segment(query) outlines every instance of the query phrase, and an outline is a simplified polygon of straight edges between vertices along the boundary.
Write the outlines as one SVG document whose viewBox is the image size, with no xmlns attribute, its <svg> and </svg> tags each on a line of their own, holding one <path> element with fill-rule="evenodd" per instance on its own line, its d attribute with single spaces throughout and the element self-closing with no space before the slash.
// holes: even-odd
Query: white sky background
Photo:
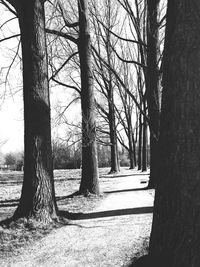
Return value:
<svg viewBox="0 0 200 267">
<path fill-rule="evenodd" d="M 1 127 L 0 134 L 0 145 L 3 141 L 7 142 L 2 146 L 0 148 L 0 152 L 4 153 L 22 151 L 23 149 L 23 137 L 24 133 L 23 112 L 22 85 L 22 81 L 21 64 L 19 59 L 17 59 L 15 64 L 12 68 L 8 77 L 8 82 L 6 86 L 3 82 L 5 79 L 5 74 L 7 70 L 4 66 L 9 66 L 15 54 L 16 48 L 18 44 L 18 40 L 15 38 L 0 43 L 0 63 L 1 61 L 0 70 L 0 123 Z M 73 99 L 70 89 L 64 89 L 56 87 L 51 90 L 51 107 L 54 114 L 54 106 L 58 103 L 63 107 Z M 16 19 L 0 28 L 0 39 L 19 33 L 18 24 L 17 18 Z M 0 27 L 7 20 L 15 16 L 11 13 L 4 7 L 0 4 Z M 70 119 L 74 118 L 74 122 L 78 120 L 78 114 L 80 114 L 80 104 L 71 106 L 67 113 Z M 59 129 L 53 126 L 52 134 L 56 136 L 56 135 L 65 136 L 65 130 L 60 127 Z M 19 92 L 15 94 L 16 91 L 20 91 Z M 6 92 L 6 95 L 3 93 Z"/>
<path fill-rule="evenodd" d="M 8 69 L 8 67 L 12 61 L 14 51 L 18 44 L 17 39 L 12 39 L 4 42 L 0 43 L 0 63 L 1 61 L 0 70 L 0 123 L 1 127 L 0 134 L 0 143 L 4 141 L 7 143 L 0 148 L 0 152 L 6 153 L 12 151 L 19 151 L 23 149 L 23 106 L 22 99 L 21 80 L 20 66 L 18 58 L 11 71 L 8 80 L 6 86 L 4 82 Z M 19 33 L 17 19 L 16 19 L 0 28 L 0 39 Z M 1 5 L 0 8 L 0 26 L 8 19 L 15 17 Z M 20 91 L 17 93 L 15 92 Z"/>
<path fill-rule="evenodd" d="M 16 48 L 18 44 L 18 40 L 15 38 L 0 43 L 0 63 L 1 61 L 0 70 L 0 123 L 1 127 L 0 134 L 0 144 L 5 141 L 4 145 L 0 147 L 0 153 L 5 153 L 23 151 L 24 141 L 23 105 L 22 88 L 22 78 L 21 63 L 18 57 L 12 68 L 8 77 L 8 81 L 6 86 L 4 82 L 8 68 L 4 68 L 9 66 L 15 54 Z M 0 39 L 19 33 L 18 24 L 17 18 L 16 19 L 2 27 L 1 26 L 5 21 L 9 19 L 15 17 L 0 4 Z M 54 107 L 58 102 L 61 107 L 62 106 L 71 101 L 72 97 L 70 91 L 66 89 L 55 87 L 51 91 L 52 117 L 54 113 Z M 72 119 L 73 116 L 75 121 L 76 119 L 80 110 L 77 103 L 76 105 L 69 108 L 68 113 Z M 52 133 L 54 135 L 65 135 L 65 129 L 60 129 L 53 128 Z M 21 47 L 20 49 L 20 55 L 21 53 Z M 76 112 L 73 112 L 75 108 Z"/>
<path fill-rule="evenodd" d="M 15 64 L 11 70 L 9 77 L 7 86 L 3 83 L 5 76 L 6 71 L 5 66 L 9 66 L 12 59 L 19 41 L 15 38 L 4 42 L 0 42 L 0 63 L 1 61 L 0 70 L 0 123 L 1 127 L 0 134 L 0 145 L 2 141 L 6 141 L 5 145 L 0 148 L 0 152 L 6 153 L 10 152 L 21 151 L 23 150 L 23 137 L 24 133 L 23 124 L 23 112 L 22 89 L 22 81 L 21 64 L 19 59 L 17 59 Z M 17 19 L 10 22 L 2 27 L 1 26 L 7 19 L 15 17 L 2 5 L 0 5 L 0 39 L 10 36 L 19 32 Z M 51 90 L 51 100 L 52 112 L 56 103 L 64 107 L 68 103 L 73 99 L 71 91 L 67 89 L 56 87 Z M 71 120 L 78 121 L 78 117 L 80 113 L 80 104 L 81 103 L 71 106 L 67 113 Z M 64 135 L 66 130 L 59 128 L 59 134 Z M 53 128 L 53 135 L 57 135 L 55 128 Z M 5 87 L 6 89 L 6 94 L 4 98 Z M 19 92 L 15 94 L 16 91 L 20 91 Z"/>
</svg>

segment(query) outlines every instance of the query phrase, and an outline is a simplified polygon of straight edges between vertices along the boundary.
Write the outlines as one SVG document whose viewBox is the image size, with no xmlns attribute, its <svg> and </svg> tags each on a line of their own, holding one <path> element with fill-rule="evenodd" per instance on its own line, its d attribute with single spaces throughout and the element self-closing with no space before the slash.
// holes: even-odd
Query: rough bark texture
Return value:
<svg viewBox="0 0 200 267">
<path fill-rule="evenodd" d="M 143 103 L 143 110 L 144 114 L 143 118 L 142 135 L 142 171 L 146 171 L 147 169 L 147 127 L 146 110 L 146 102 L 144 98 Z"/>
<path fill-rule="evenodd" d="M 110 136 L 110 140 L 111 146 L 110 144 L 111 150 L 111 168 L 110 173 L 120 172 L 119 163 L 118 153 L 117 142 L 117 137 L 115 121 L 115 116 L 114 103 L 113 94 L 113 90 L 112 83 L 109 87 L 108 97 L 109 113 L 109 122 Z M 111 79 L 110 82 L 111 84 Z"/>
<path fill-rule="evenodd" d="M 148 65 L 146 76 L 146 87 L 147 97 L 148 111 L 150 123 L 150 165 L 150 179 L 148 187 L 152 188 L 155 187 L 155 183 L 157 167 L 157 157 L 158 153 L 157 153 L 159 130 L 159 116 L 160 112 L 159 97 L 159 82 L 158 59 L 157 61 L 158 53 L 158 19 L 157 17 L 159 0 L 147 0 L 148 17 L 147 34 L 147 67 Z"/>
<path fill-rule="evenodd" d="M 111 68 L 108 68 L 108 91 L 107 89 L 108 97 L 108 117 L 110 133 L 110 140 L 111 146 L 110 144 L 111 152 L 111 168 L 110 173 L 120 172 L 119 158 L 118 153 L 117 137 L 116 126 L 115 117 L 114 96 L 114 85 L 112 81 L 113 80 L 112 65 L 112 56 L 113 52 L 111 46 L 111 34 L 109 30 L 106 30 L 105 44 L 106 48 L 106 53 L 108 65 Z M 111 21 L 112 20 L 111 15 L 111 1 L 109 0 L 107 3 L 107 18 L 106 16 L 107 25 L 108 29 L 112 30 Z"/>
<path fill-rule="evenodd" d="M 93 87 L 93 80 L 91 66 L 91 50 L 89 29 L 88 22 L 88 12 L 87 1 L 83 0 L 79 0 L 79 27 L 80 31 L 79 36 L 79 41 L 78 45 L 80 61 L 81 69 L 81 96 L 82 118 L 82 175 L 80 189 L 79 188 L 80 193 L 86 194 L 90 193 L 95 194 L 99 194 L 99 181 L 97 153 L 96 138 L 95 108 L 94 94 Z"/>
<path fill-rule="evenodd" d="M 129 151 L 129 155 L 130 165 L 130 169 L 134 169 L 136 165 L 136 161 L 135 148 L 135 143 L 133 131 L 132 127 L 131 120 L 127 122 L 128 124 L 128 135 Z"/>
<path fill-rule="evenodd" d="M 200 129 L 200 77 L 199 73 L 200 67 L 200 18 L 199 14 L 200 6 L 200 0 L 194 0 L 190 1 L 184 0 L 175 0 L 168 2 L 166 37 L 163 72 L 163 83 L 164 89 L 163 93 L 159 147 L 159 170 L 158 168 L 159 179 L 157 185 L 153 221 L 150 246 L 150 255 L 163 258 L 163 263 L 167 257 L 171 262 L 168 266 L 173 267 L 200 267 L 200 211 L 199 207 L 200 203 L 200 141 L 199 137 Z"/>
<path fill-rule="evenodd" d="M 44 1 L 39 0 L 32 0 L 30 1 L 20 1 L 20 5 L 17 11 L 21 33 L 23 68 L 23 84 L 24 106 L 24 147 L 25 151 L 24 158 L 24 178 L 21 197 L 19 205 L 13 217 L 33 217 L 38 220 L 48 222 L 56 215 L 56 207 L 53 177 L 51 141 L 50 114 L 49 89 L 48 84 L 48 73 L 46 48 L 45 29 Z"/>
<path fill-rule="evenodd" d="M 138 136 L 139 134 L 138 139 L 138 170 L 141 170 L 142 168 L 142 116 L 140 112 L 139 117 L 139 131 Z"/>
</svg>

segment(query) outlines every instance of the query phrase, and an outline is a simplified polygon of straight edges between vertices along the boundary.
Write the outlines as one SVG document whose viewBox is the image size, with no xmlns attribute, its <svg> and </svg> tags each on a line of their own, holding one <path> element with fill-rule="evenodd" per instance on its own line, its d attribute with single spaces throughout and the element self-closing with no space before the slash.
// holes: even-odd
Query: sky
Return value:
<svg viewBox="0 0 200 267">
<path fill-rule="evenodd" d="M 7 69 L 4 68 L 10 65 L 15 54 L 18 43 L 18 39 L 11 39 L 4 42 L 0 42 L 0 61 L 2 65 L 0 65 L 0 123 L 1 127 L 0 134 L 0 143 L 5 142 L 3 146 L 0 145 L 0 152 L 5 153 L 23 151 L 23 137 L 24 133 L 23 120 L 23 108 L 22 89 L 21 66 L 19 59 L 16 62 L 12 68 L 9 76 L 8 77 L 8 83 L 6 86 L 3 82 L 5 79 Z M 12 20 L 7 24 L 2 25 L 7 19 L 14 18 L 12 14 L 0 5 L 0 40 L 8 36 L 19 33 L 18 24 L 17 19 Z M 53 94 L 51 94 L 51 103 L 55 106 L 58 102 L 62 107 L 62 102 L 64 106 L 65 104 L 70 102 L 70 98 L 72 97 L 71 93 L 67 93 L 63 91 L 59 91 L 55 90 Z M 76 114 L 80 112 L 80 105 L 76 105 L 70 108 L 68 112 L 70 119 L 79 120 L 75 117 L 79 116 Z M 6 88 L 6 97 L 3 96 Z M 13 94 L 16 90 L 19 91 L 17 94 Z"/>
<path fill-rule="evenodd" d="M 0 67 L 0 123 L 1 127 L 0 134 L 0 144 L 4 143 L 4 146 L 0 145 L 0 152 L 5 153 L 19 151 L 23 150 L 23 105 L 22 100 L 21 79 L 20 67 L 19 60 L 13 66 L 7 80 L 7 84 L 4 83 L 7 71 L 10 64 L 12 60 L 16 46 L 18 45 L 18 41 L 15 39 L 11 39 L 0 43 L 0 60 L 1 64 Z M 3 23 L 10 19 L 14 17 L 10 12 L 4 9 L 1 4 L 0 9 L 0 39 L 10 36 L 19 32 L 17 20 L 13 20 L 8 23 L 3 25 Z M 19 90 L 19 93 L 14 93 Z"/>
<path fill-rule="evenodd" d="M 8 67 L 11 63 L 18 45 L 18 39 L 14 38 L 0 43 L 0 63 L 1 61 L 0 70 L 0 123 L 1 127 L 0 134 L 0 153 L 7 154 L 5 153 L 23 151 L 24 143 L 23 103 L 22 92 L 22 75 L 21 62 L 18 57 L 15 63 L 12 67 L 10 72 L 7 78 L 7 84 L 4 83 L 7 73 Z M 0 40 L 6 37 L 14 35 L 20 32 L 19 31 L 17 19 L 11 20 L 9 23 L 5 24 L 4 23 L 15 16 L 0 5 Z M 66 105 L 66 101 L 70 101 L 70 97 L 65 90 L 59 90 L 59 94 L 57 88 L 51 93 L 51 101 L 54 106 L 58 103 L 61 105 L 65 103 Z M 72 108 L 69 113 L 74 114 Z M 52 107 L 52 116 L 54 115 L 54 111 Z M 63 132 L 64 135 L 64 131 L 59 131 Z"/>
</svg>

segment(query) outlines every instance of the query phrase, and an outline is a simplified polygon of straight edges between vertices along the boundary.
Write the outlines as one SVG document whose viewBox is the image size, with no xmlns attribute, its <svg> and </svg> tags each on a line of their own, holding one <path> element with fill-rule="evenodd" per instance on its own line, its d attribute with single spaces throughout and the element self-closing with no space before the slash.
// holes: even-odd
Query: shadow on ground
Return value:
<svg viewBox="0 0 200 267">
<path fill-rule="evenodd" d="M 89 213 L 72 213 L 65 211 L 59 211 L 59 215 L 68 219 L 75 220 L 81 220 L 94 219 L 107 217 L 120 216 L 128 215 L 141 214 L 152 213 L 153 211 L 153 207 L 151 206 L 147 207 L 142 207 L 136 208 L 122 209 L 105 211 Z"/>
<path fill-rule="evenodd" d="M 149 176 L 149 173 L 136 173 L 124 174 L 118 173 L 116 174 L 107 174 L 103 175 L 103 178 L 121 178 L 126 177 L 141 176 Z"/>
<path fill-rule="evenodd" d="M 127 267 L 169 267 L 173 266 L 173 262 L 172 257 L 170 257 L 165 253 L 161 254 L 163 255 L 149 256 L 151 255 L 145 255 L 141 257 L 136 260 L 132 260 L 134 261 Z"/>
</svg>

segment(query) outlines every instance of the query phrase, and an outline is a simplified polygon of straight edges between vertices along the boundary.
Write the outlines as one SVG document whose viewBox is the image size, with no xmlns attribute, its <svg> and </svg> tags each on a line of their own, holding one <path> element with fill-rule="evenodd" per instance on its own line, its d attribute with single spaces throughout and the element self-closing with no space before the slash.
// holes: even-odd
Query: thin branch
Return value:
<svg viewBox="0 0 200 267">
<path fill-rule="evenodd" d="M 57 31 L 58 30 L 48 29 L 47 28 L 45 29 L 47 33 L 55 35 L 59 37 L 62 37 L 76 44 L 78 44 L 78 40 L 75 38 L 63 32 Z"/>
<path fill-rule="evenodd" d="M 98 109 L 100 109 L 102 113 L 106 115 L 108 118 L 109 115 L 107 111 L 102 107 L 103 106 L 99 104 L 96 100 L 95 98 L 95 103 Z"/>
<path fill-rule="evenodd" d="M 58 5 L 63 19 L 66 27 L 71 28 L 75 28 L 79 26 L 79 22 L 71 23 L 70 23 L 66 20 L 64 12 L 62 7 L 59 1 Z"/>
<path fill-rule="evenodd" d="M 126 38 L 124 38 L 118 35 L 111 30 L 102 22 L 96 17 L 97 21 L 110 33 L 121 40 L 128 42 L 136 43 L 137 44 L 142 45 L 147 48 L 147 46 L 144 42 L 130 39 Z"/>
<path fill-rule="evenodd" d="M 112 67 L 111 69 L 107 62 L 103 59 L 102 58 L 98 53 L 94 47 L 92 45 L 92 48 L 95 53 L 100 60 L 104 63 L 106 67 L 110 69 L 117 79 L 121 85 L 127 92 L 133 100 L 137 107 L 139 109 L 143 116 L 145 116 L 145 117 L 149 123 L 149 118 L 147 117 L 145 113 L 142 109 L 140 105 L 133 94 L 127 89 L 124 83 L 117 73 Z"/>
<path fill-rule="evenodd" d="M 65 84 L 61 82 L 54 78 L 52 78 L 52 80 L 62 86 L 73 89 L 76 91 L 80 94 L 81 94 L 81 92 L 77 87 Z"/>
<path fill-rule="evenodd" d="M 17 12 L 10 7 L 11 4 L 12 7 L 16 8 L 16 2 L 18 1 L 8 0 L 6 1 L 9 2 L 10 5 L 7 4 L 4 0 L 1 0 L 0 3 L 4 5 L 7 9 L 17 17 Z"/>
<path fill-rule="evenodd" d="M 111 46 L 112 49 L 118 58 L 122 61 L 126 63 L 136 64 L 137 65 L 143 68 L 147 68 L 148 67 L 143 64 L 133 60 L 127 60 L 122 58 L 117 52 L 114 48 L 115 47 Z"/>
<path fill-rule="evenodd" d="M 17 17 L 14 17 L 4 22 L 0 27 L 1 30 L 6 24 L 15 19 L 17 19 Z"/>
<path fill-rule="evenodd" d="M 11 35 L 13 36 L 6 37 L 2 39 L 0 39 L 0 42 L 6 41 L 11 39 L 14 38 L 21 36 L 19 35 L 21 34 L 17 34 L 15 35 Z"/>
<path fill-rule="evenodd" d="M 60 68 L 55 71 L 55 73 L 48 79 L 50 80 L 54 78 L 56 77 L 54 76 L 58 76 L 57 75 L 64 67 L 74 56 L 78 54 L 78 52 L 76 52 L 71 55 L 69 57 L 61 66 Z"/>
</svg>

